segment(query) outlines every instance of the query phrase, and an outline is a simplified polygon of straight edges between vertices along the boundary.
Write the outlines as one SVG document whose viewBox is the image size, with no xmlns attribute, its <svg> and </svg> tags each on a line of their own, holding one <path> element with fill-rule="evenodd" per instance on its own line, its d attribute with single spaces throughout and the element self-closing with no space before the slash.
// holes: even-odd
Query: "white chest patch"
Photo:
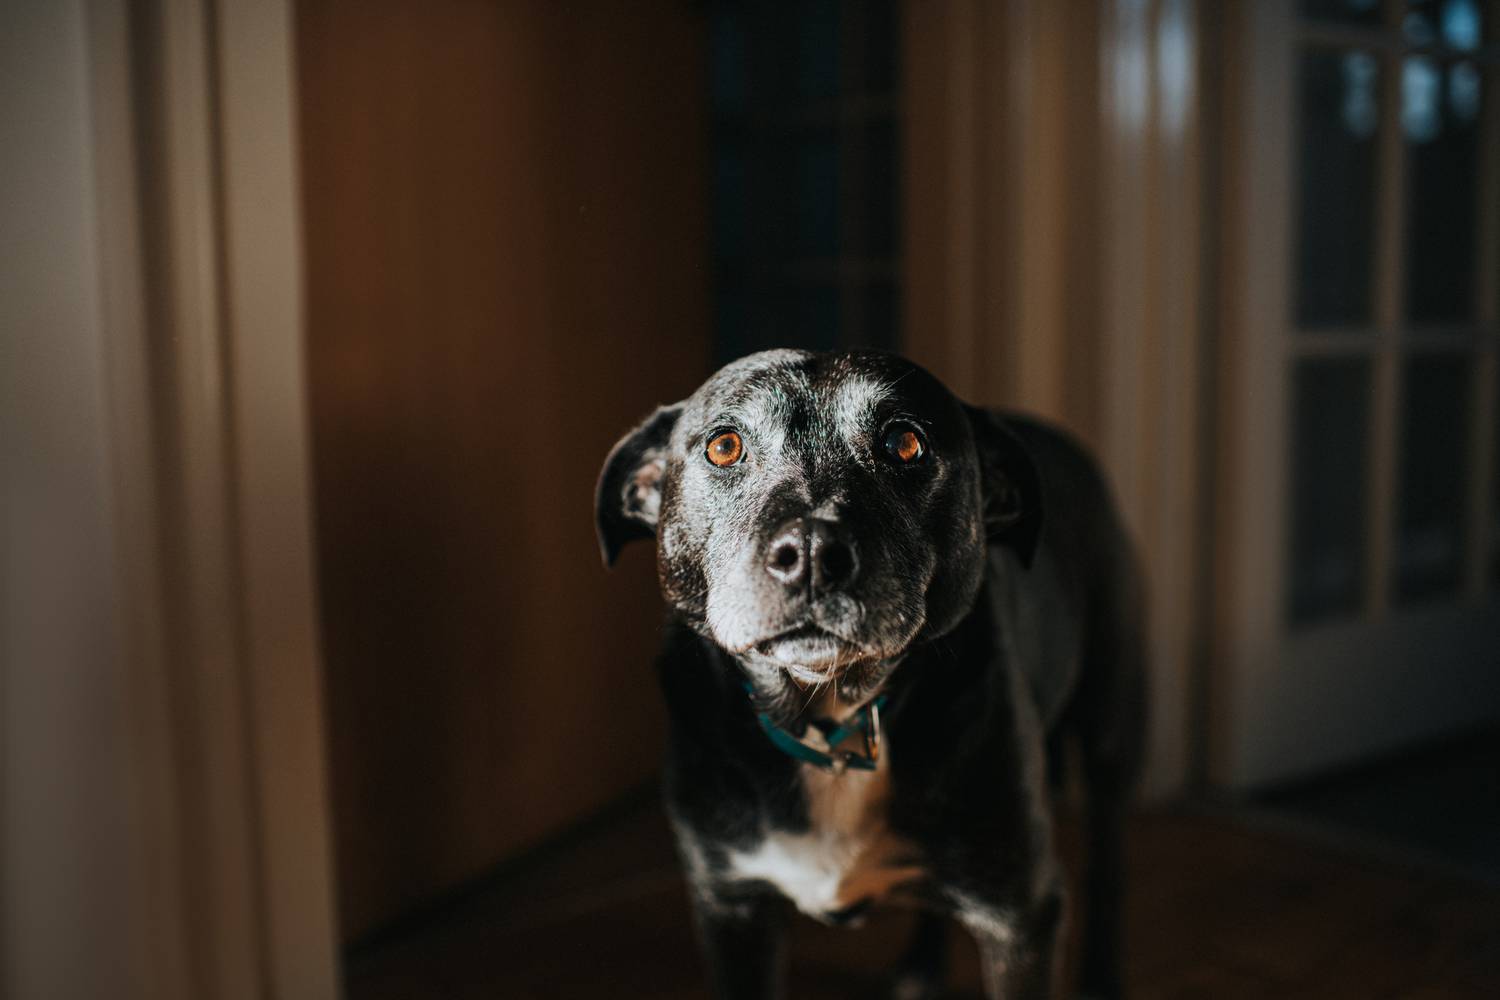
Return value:
<svg viewBox="0 0 1500 1000">
<path fill-rule="evenodd" d="M 819 916 L 867 900 L 876 901 L 897 885 L 921 878 L 923 871 L 915 862 L 915 851 L 889 830 L 885 817 L 890 785 L 888 753 L 882 753 L 876 771 L 846 771 L 838 776 L 804 764 L 799 769 L 808 801 L 810 829 L 804 833 L 771 832 L 752 850 L 730 852 L 730 870 L 735 877 L 770 882 L 808 915 Z"/>
</svg>

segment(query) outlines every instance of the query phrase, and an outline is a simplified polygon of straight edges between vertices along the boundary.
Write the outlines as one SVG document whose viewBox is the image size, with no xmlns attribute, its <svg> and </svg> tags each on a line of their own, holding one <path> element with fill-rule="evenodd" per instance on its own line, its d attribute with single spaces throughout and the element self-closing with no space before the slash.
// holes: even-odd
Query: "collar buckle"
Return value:
<svg viewBox="0 0 1500 1000">
<path fill-rule="evenodd" d="M 861 708 L 848 720 L 841 725 L 812 723 L 823 734 L 830 753 L 812 746 L 775 723 L 766 712 L 757 712 L 757 721 L 774 746 L 793 758 L 838 775 L 849 769 L 872 771 L 877 768 L 881 746 L 881 729 L 880 710 L 887 696 L 882 694 Z M 864 746 L 864 754 L 836 749 L 857 732 L 861 735 Z"/>
</svg>

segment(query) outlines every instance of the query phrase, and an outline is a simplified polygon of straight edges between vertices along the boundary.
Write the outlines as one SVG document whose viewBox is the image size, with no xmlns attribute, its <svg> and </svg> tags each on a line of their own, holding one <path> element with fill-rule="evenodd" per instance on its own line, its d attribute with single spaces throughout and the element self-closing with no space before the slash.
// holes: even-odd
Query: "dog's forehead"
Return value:
<svg viewBox="0 0 1500 1000">
<path fill-rule="evenodd" d="M 702 420 L 724 419 L 759 430 L 800 428 L 814 434 L 851 436 L 866 428 L 873 416 L 896 399 L 896 385 L 918 368 L 896 357 L 872 354 L 819 354 L 801 351 L 779 350 L 750 356 L 725 367 L 708 380 L 692 398 L 692 408 Z"/>
</svg>

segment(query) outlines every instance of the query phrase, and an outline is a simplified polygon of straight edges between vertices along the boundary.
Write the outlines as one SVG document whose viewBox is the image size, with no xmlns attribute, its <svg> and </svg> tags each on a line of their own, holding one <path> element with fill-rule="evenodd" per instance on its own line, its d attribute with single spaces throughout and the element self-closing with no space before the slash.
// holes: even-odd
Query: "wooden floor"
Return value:
<svg viewBox="0 0 1500 1000">
<path fill-rule="evenodd" d="M 1473 881 L 1294 833 L 1225 811 L 1181 809 L 1142 814 L 1131 825 L 1128 846 L 1132 880 L 1128 894 L 1127 975 L 1131 995 L 1140 998 L 1500 998 L 1500 892 Z M 509 998 L 520 1000 L 590 997 L 694 998 L 706 995 L 665 823 L 655 803 L 645 802 L 620 812 L 592 829 L 361 945 L 347 962 L 346 985 L 350 1000 Z M 883 972 L 901 948 L 911 915 L 890 911 L 858 931 L 828 929 L 798 917 L 793 925 L 788 996 L 814 1000 L 846 1000 L 882 996 Z M 953 936 L 954 997 L 979 998 L 977 958 L 969 940 Z M 1077 832 L 1066 822 L 1060 836 L 1070 846 Z"/>
</svg>

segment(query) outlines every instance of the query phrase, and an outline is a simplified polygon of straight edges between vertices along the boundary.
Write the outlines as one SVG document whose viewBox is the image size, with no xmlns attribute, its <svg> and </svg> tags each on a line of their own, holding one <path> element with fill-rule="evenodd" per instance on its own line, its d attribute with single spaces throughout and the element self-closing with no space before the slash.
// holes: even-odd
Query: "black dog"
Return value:
<svg viewBox="0 0 1500 1000">
<path fill-rule="evenodd" d="M 659 667 L 672 725 L 665 789 L 711 975 L 720 997 L 767 997 L 780 993 L 781 895 L 825 923 L 851 923 L 887 894 L 916 901 L 928 911 L 896 976 L 895 997 L 934 996 L 941 988 L 945 920 L 956 917 L 979 940 L 989 997 L 1051 997 L 1064 917 L 1064 881 L 1052 846 L 1047 766 L 1065 736 L 1076 735 L 1088 790 L 1087 920 L 1080 985 L 1086 993 L 1118 995 L 1122 814 L 1141 751 L 1142 627 L 1133 559 L 1095 464 L 1061 433 L 1035 422 L 968 407 L 919 366 L 885 354 L 774 351 L 729 364 L 683 403 L 661 408 L 615 446 L 597 486 L 597 525 L 606 563 L 631 539 L 657 537 L 659 579 L 671 611 Z"/>
</svg>

